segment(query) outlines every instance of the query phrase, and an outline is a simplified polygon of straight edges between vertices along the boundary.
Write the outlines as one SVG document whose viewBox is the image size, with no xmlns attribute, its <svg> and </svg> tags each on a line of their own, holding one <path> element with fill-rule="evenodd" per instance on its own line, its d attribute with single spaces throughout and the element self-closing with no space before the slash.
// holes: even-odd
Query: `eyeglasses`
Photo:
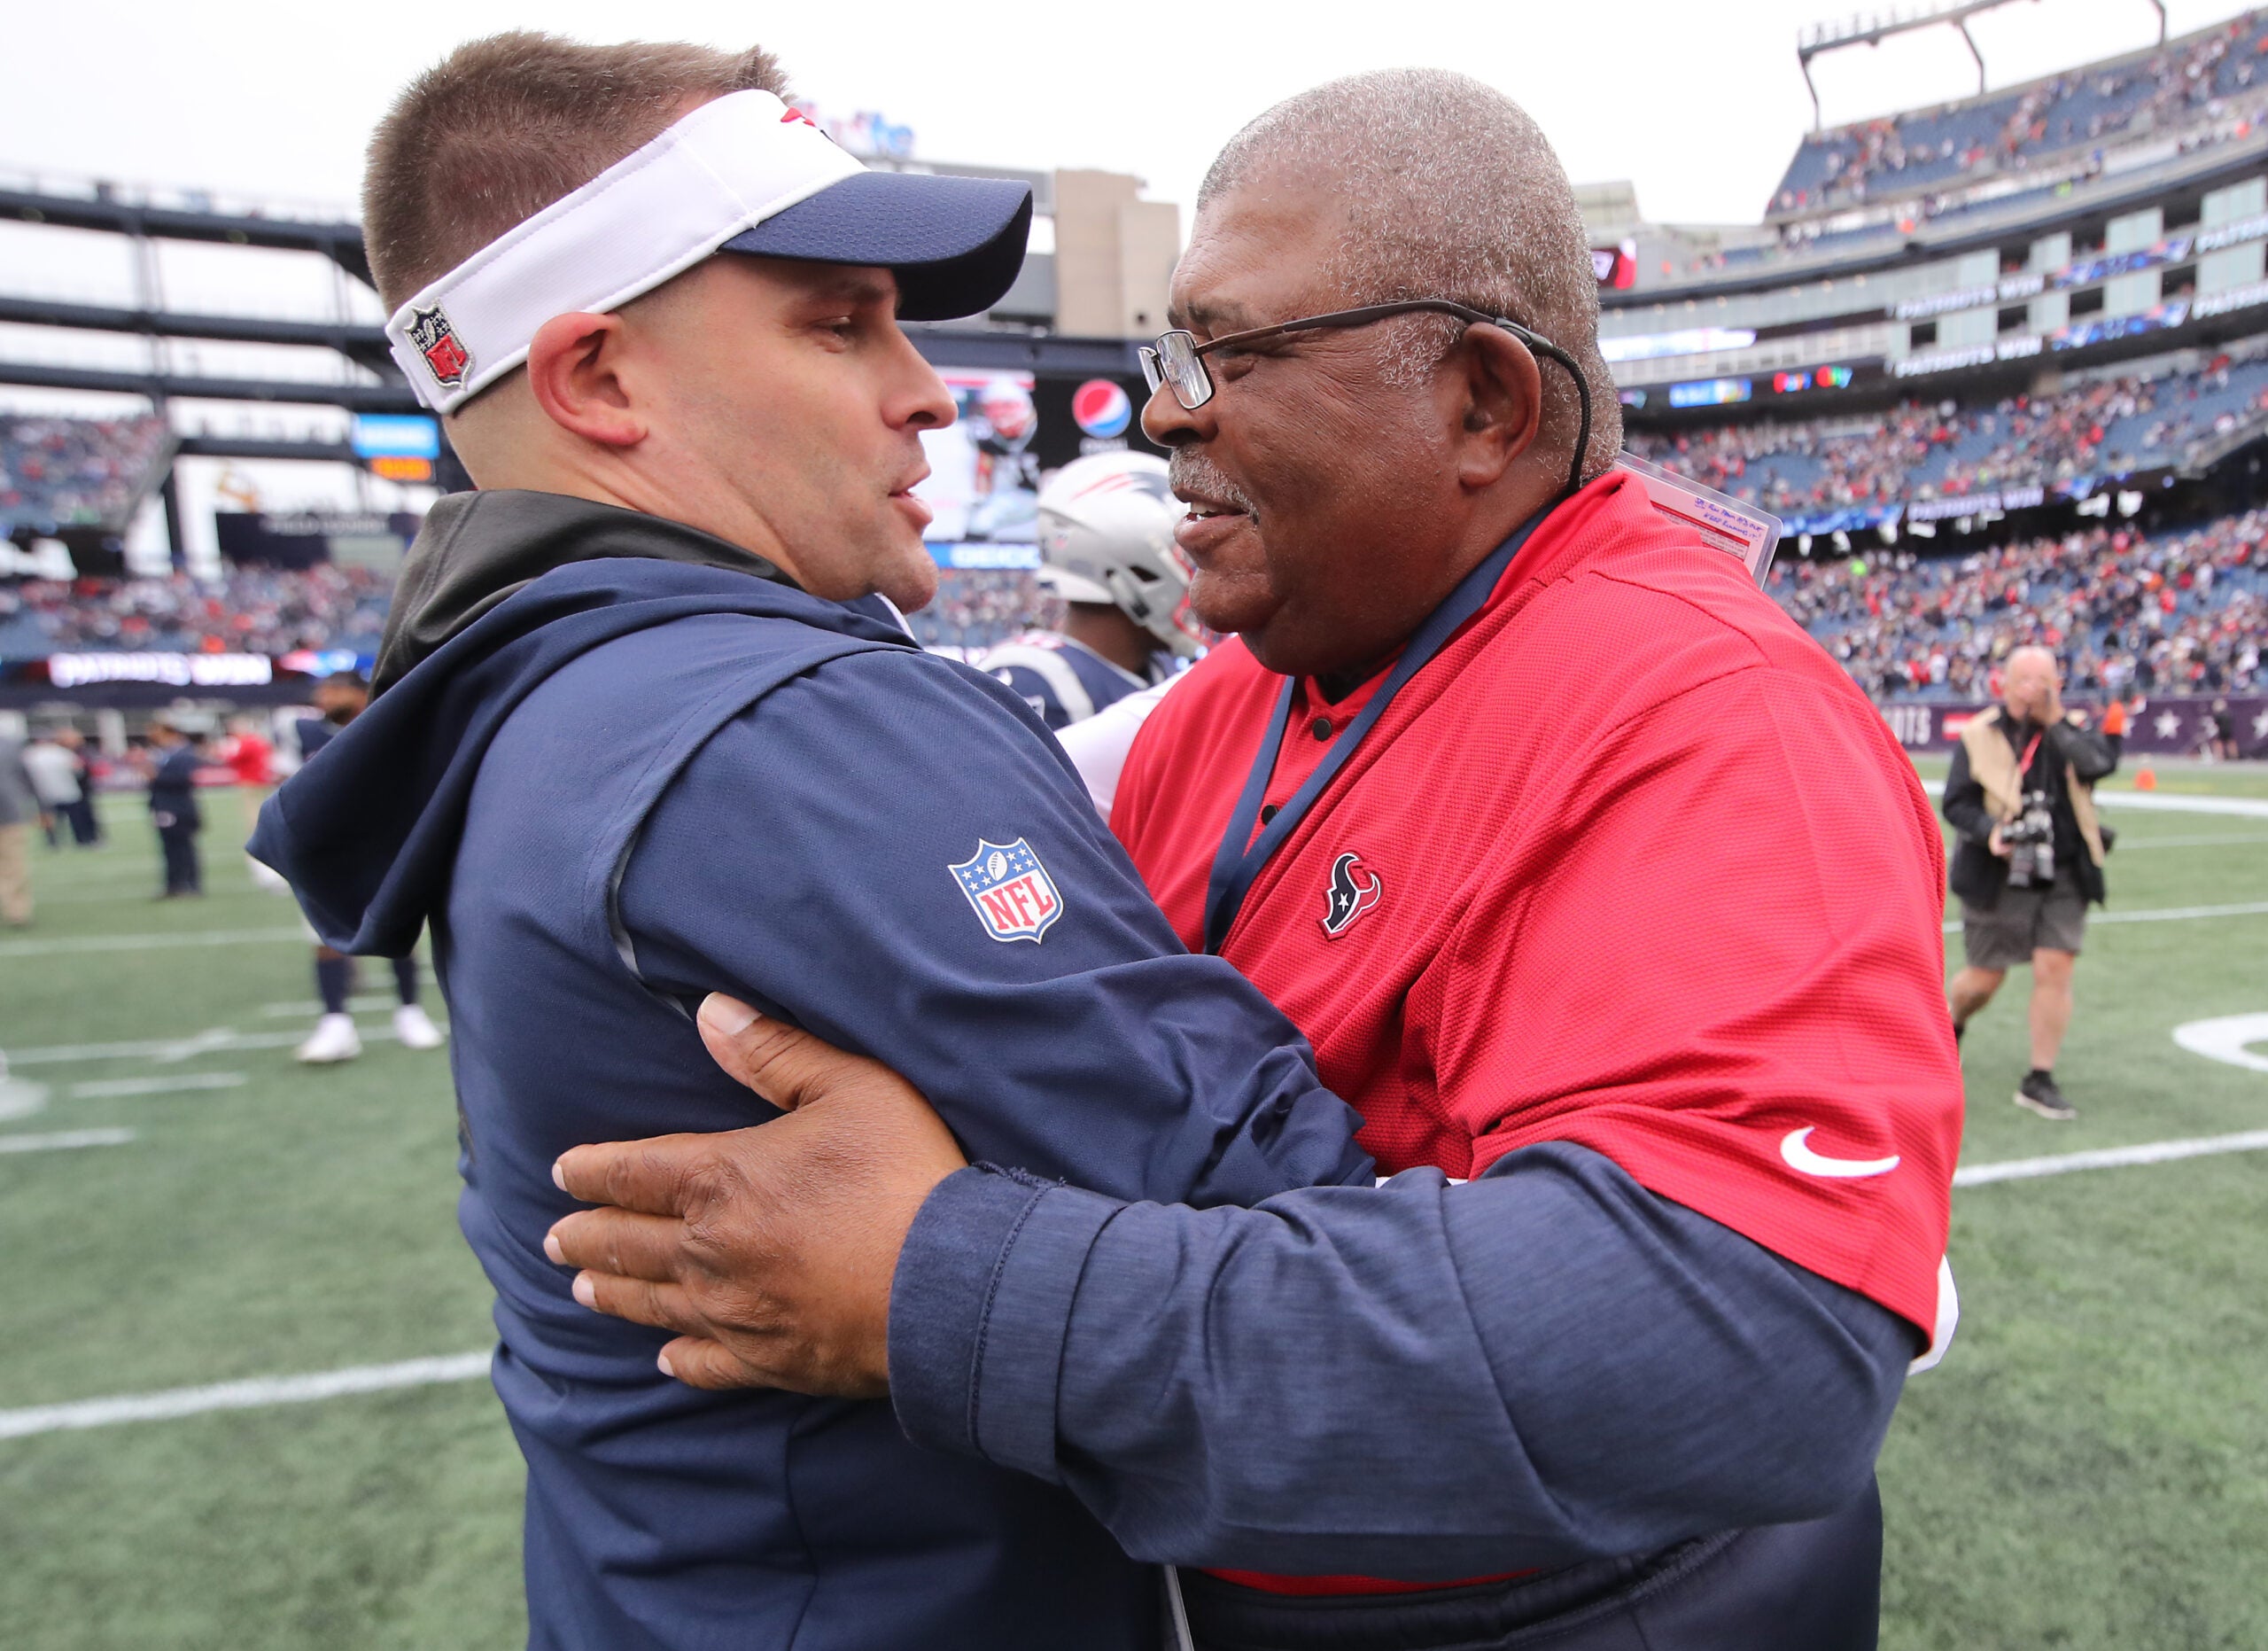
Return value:
<svg viewBox="0 0 2268 1651">
<path fill-rule="evenodd" d="M 1169 385 L 1181 408 L 1193 411 L 1211 401 L 1216 387 L 1203 356 L 1228 347 L 1242 347 L 1278 335 L 1306 331 L 1365 326 L 1393 316 L 1422 312 L 1445 313 L 1469 324 L 1491 324 L 1510 333 L 1535 354 L 1553 359 L 1570 374 L 1578 393 L 1581 409 L 1580 430 L 1566 490 L 1570 495 L 1580 487 L 1592 420 L 1589 390 L 1585 376 L 1573 358 L 1554 343 L 1514 321 L 1446 300 L 1420 299 L 1370 306 L 1320 315 L 1228 334 L 1201 343 L 1186 329 L 1171 330 L 1137 351 L 1150 391 Z"/>
</svg>

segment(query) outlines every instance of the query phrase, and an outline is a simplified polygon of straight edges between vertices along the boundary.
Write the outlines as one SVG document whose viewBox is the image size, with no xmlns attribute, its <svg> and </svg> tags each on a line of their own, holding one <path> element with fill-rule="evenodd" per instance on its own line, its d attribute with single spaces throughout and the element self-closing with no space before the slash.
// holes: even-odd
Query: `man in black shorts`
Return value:
<svg viewBox="0 0 2268 1651">
<path fill-rule="evenodd" d="M 2069 1120 L 2077 1115 L 2054 1082 L 2052 1071 L 2072 1011 L 2072 976 L 2084 938 L 2086 906 L 2106 898 L 2102 866 L 2109 834 L 2097 821 L 2092 787 L 2118 764 L 2124 726 L 2123 706 L 2111 705 L 2099 731 L 2087 729 L 2083 713 L 2063 711 L 2057 661 L 2045 648 L 2025 647 L 2012 651 L 2004 668 L 2003 704 L 1969 720 L 1952 756 L 1942 808 L 1958 835 L 1949 883 L 1962 902 L 1965 964 L 1951 983 L 1950 998 L 1956 1034 L 1994 996 L 2009 968 L 2029 961 L 2034 973 L 2031 1009 L 2031 1066 L 2015 1095 L 2016 1103 L 2050 1119 Z"/>
</svg>

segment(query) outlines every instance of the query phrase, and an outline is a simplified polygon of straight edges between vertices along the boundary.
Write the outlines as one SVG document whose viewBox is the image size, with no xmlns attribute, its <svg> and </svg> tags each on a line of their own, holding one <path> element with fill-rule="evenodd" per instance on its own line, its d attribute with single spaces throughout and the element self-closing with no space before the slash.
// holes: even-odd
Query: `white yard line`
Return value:
<svg viewBox="0 0 2268 1651">
<path fill-rule="evenodd" d="M 2268 1131 L 2256 1131 L 2223 1136 L 2169 1141 L 1967 1166 L 1955 1171 L 1953 1185 L 1957 1188 L 2008 1180 L 2031 1179 L 2078 1172 L 2163 1163 L 2191 1157 L 2268 1149 Z"/>
<path fill-rule="evenodd" d="M 263 1377 L 201 1387 L 173 1390 L 0 1412 L 0 1439 L 137 1421 L 171 1419 L 219 1410 L 259 1408 L 363 1393 L 478 1379 L 488 1373 L 492 1355 L 483 1351 L 295 1375 Z"/>
<path fill-rule="evenodd" d="M 172 1419 L 220 1410 L 261 1408 L 362 1393 L 467 1381 L 487 1375 L 493 1355 L 481 1351 L 304 1375 L 256 1378 L 213 1385 L 0 1411 L 0 1440 L 136 1421 Z M 2268 1130 L 2235 1135 L 2174 1141 L 1969 1166 L 1955 1172 L 1953 1185 L 1961 1187 L 2268 1149 Z M 131 1137 L 129 1131 L 84 1131 L 74 1136 L 0 1137 L 0 1151 L 39 1149 L 13 1141 L 89 1146 Z"/>
<path fill-rule="evenodd" d="M 2230 845 L 2268 845 L 2268 831 L 2246 834 L 2146 837 L 2130 834 L 2120 837 L 2116 852 L 2124 854 L 2144 849 Z"/>
<path fill-rule="evenodd" d="M 310 944 L 303 928 L 291 928 L 118 935 L 0 941 L 0 959 L 53 955 L 74 953 L 96 953 L 295 941 L 302 945 Z"/>
<path fill-rule="evenodd" d="M 2268 901 L 2217 906 L 2123 911 L 2110 910 L 2092 912 L 2087 918 L 2089 924 L 2118 923 L 2195 920 L 2268 915 Z M 1942 926 L 1947 934 L 1961 931 L 1961 920 L 1948 920 Z"/>
<path fill-rule="evenodd" d="M 2268 799 L 2104 790 L 2096 791 L 2096 800 L 2104 805 L 2149 811 L 2228 815 L 2268 819 Z"/>
<path fill-rule="evenodd" d="M 83 1130 L 35 1134 L 0 1135 L 0 1154 L 33 1152 L 126 1144 L 136 1139 L 134 1130 L 123 1128 L 95 1128 Z"/>
<path fill-rule="evenodd" d="M 257 1051 L 291 1047 L 305 1040 L 306 1030 L 242 1034 L 219 1028 L 188 1039 L 12 1048 L 5 1050 L 6 1060 L 14 1066 L 145 1058 L 165 1063 L 203 1053 Z M 365 1040 L 391 1041 L 395 1035 L 390 1024 L 361 1025 L 360 1033 Z M 447 1027 L 447 1019 L 437 1019 L 436 1024 Z"/>
<path fill-rule="evenodd" d="M 164 1077 L 97 1080 L 73 1084 L 68 1091 L 72 1099 L 93 1099 L 143 1096 L 196 1091 L 206 1091 L 240 1087 L 247 1082 L 247 1075 L 242 1072 L 202 1072 Z"/>
<path fill-rule="evenodd" d="M 2104 789 L 2094 793 L 2098 804 L 2150 811 L 2214 814 L 2268 819 L 2268 799 L 2136 791 Z M 1931 796 L 1942 796 L 1943 782 L 1938 780 L 1923 781 L 1925 791 Z"/>
</svg>

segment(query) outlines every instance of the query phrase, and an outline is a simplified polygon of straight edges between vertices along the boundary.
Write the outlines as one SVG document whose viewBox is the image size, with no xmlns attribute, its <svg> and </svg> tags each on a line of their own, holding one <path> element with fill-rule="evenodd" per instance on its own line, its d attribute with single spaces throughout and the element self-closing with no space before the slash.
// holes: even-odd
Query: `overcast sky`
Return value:
<svg viewBox="0 0 2268 1651">
<path fill-rule="evenodd" d="M 923 158 L 1044 168 L 1090 165 L 1145 176 L 1156 198 L 1188 203 L 1208 159 L 1238 126 L 1281 97 L 1340 74 L 1403 64 L 1455 66 L 1496 84 L 1537 115 L 1577 182 L 1631 178 L 1647 214 L 1659 221 L 1754 221 L 1812 115 L 1792 47 L 1798 26 L 1844 12 L 1830 0 L 1539 0 L 1470 6 L 1208 0 L 1201 5 L 918 4 L 909 0 L 791 6 L 767 1 L 454 0 L 423 5 L 51 0 L 9 8 L 6 85 L 0 92 L 0 168 L 97 175 L 284 197 L 352 201 L 367 133 L 400 83 L 462 40 L 514 27 L 539 27 L 590 40 L 671 37 L 771 47 L 827 113 L 872 108 L 913 129 Z M 2147 0 L 2022 0 L 1971 25 L 1997 85 L 2151 43 L 2156 14 Z M 1944 28 L 1830 58 L 1814 66 L 1829 124 L 1973 92 L 1976 72 L 1956 34 Z M 2235 14 L 2229 0 L 2168 0 L 2175 33 Z"/>
</svg>

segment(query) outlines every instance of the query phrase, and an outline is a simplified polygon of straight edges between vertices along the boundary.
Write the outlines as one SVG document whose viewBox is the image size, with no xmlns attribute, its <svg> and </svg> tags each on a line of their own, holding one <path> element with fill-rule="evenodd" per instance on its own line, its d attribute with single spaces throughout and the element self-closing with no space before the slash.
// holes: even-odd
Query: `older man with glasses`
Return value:
<svg viewBox="0 0 2268 1651">
<path fill-rule="evenodd" d="M 1340 81 L 1280 105 L 1233 139 L 1208 175 L 1174 288 L 1175 330 L 1151 347 L 1147 432 L 1170 450 L 1197 616 L 1236 635 L 1161 698 L 1119 775 L 1111 824 L 1186 945 L 1231 961 L 1306 1033 L 1386 1181 L 1284 1194 L 1247 1210 L 1139 1204 L 962 1160 L 888 1071 L 712 999 L 704 1032 L 726 1068 L 798 1114 L 785 1129 L 569 1152 L 558 1168 L 571 1192 L 622 1207 L 568 1217 L 551 1240 L 597 1306 L 680 1331 L 663 1357 L 695 1384 L 888 1392 L 913 1437 L 1069 1486 L 1135 1556 L 1205 1570 L 1168 1573 L 1183 1643 L 1239 1651 L 1437 1647 L 1842 1649 L 1876 1642 L 1881 1532 L 1871 1467 L 1909 1361 L 1950 1332 L 1943 1256 L 1961 1092 L 1942 998 L 1938 835 L 1913 770 L 1852 682 L 1722 555 L 1615 463 L 1619 409 L 1596 342 L 1596 292 L 1573 191 L 1534 123 L 1495 91 L 1458 75 L 1410 70 Z"/>
</svg>

